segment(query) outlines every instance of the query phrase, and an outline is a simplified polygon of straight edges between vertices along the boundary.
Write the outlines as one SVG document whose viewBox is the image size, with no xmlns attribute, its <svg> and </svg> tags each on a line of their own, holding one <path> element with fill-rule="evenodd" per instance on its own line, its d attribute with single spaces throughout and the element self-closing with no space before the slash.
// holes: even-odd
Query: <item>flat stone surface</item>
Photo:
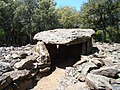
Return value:
<svg viewBox="0 0 120 90">
<path fill-rule="evenodd" d="M 14 80 L 12 81 L 17 80 L 21 78 L 24 78 L 25 80 L 25 77 L 28 78 L 28 76 L 30 73 L 30 71 L 28 70 L 17 70 L 15 71 L 7 72 L 2 75 L 6 75 L 7 76 L 8 75 Z"/>
<path fill-rule="evenodd" d="M 36 61 L 36 57 L 37 59 L 38 55 L 34 53 L 33 55 L 29 56 L 28 56 L 24 59 L 23 59 L 19 62 L 17 62 L 14 66 L 15 68 L 20 69 L 34 69 L 34 67 L 35 67 L 33 63 L 37 62 Z"/>
<path fill-rule="evenodd" d="M 92 90 L 112 90 L 112 87 L 109 82 L 110 82 L 109 78 L 108 78 L 104 76 L 92 74 L 89 73 L 86 78 L 86 81 L 88 85 L 89 85 Z"/>
<path fill-rule="evenodd" d="M 103 67 L 99 69 L 95 70 L 92 71 L 93 74 L 101 75 L 109 77 L 114 77 L 112 78 L 117 77 L 117 75 L 120 71 L 116 68 L 114 67 L 116 66 L 111 66 L 113 67 Z"/>
<path fill-rule="evenodd" d="M 91 35 L 95 33 L 95 31 L 91 29 L 55 29 L 53 30 L 45 31 L 37 33 L 34 37 L 33 39 L 36 40 L 40 40 L 41 42 L 41 40 L 47 44 L 68 44 L 66 45 L 76 44 L 87 41 L 90 37 L 91 39 Z"/>
</svg>

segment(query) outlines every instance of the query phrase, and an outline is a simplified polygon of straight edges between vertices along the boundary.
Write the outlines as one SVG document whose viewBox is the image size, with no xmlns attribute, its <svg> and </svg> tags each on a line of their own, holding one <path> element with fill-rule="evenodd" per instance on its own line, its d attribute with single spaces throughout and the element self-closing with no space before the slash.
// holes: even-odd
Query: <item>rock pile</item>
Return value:
<svg viewBox="0 0 120 90">
<path fill-rule="evenodd" d="M 85 56 L 86 55 L 81 55 L 81 60 L 77 62 L 77 63 L 72 66 L 74 67 L 66 67 L 66 73 L 64 78 L 60 80 L 59 79 L 60 85 L 58 88 L 58 90 L 120 90 L 120 46 L 119 44 L 115 44 L 111 45 L 103 43 L 96 43 L 93 48 L 92 50 L 92 54 Z M 98 50 L 94 48 L 97 47 L 98 49 Z"/>
<path fill-rule="evenodd" d="M 33 86 L 34 82 L 33 81 L 35 77 L 38 73 L 44 73 L 50 69 L 50 66 L 51 62 L 49 54 L 44 43 L 40 42 L 39 42 L 35 45 L 28 45 L 20 47 L 1 47 L 0 50 L 0 90 L 4 89 L 7 90 L 25 90 L 32 87 L 29 86 Z"/>
</svg>

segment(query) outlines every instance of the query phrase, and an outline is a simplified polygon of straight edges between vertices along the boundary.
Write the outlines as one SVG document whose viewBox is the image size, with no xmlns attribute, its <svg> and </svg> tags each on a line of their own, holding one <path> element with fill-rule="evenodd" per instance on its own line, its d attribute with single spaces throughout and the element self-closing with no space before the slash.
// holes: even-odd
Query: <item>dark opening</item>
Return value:
<svg viewBox="0 0 120 90">
<path fill-rule="evenodd" d="M 51 57 L 52 62 L 52 66 L 63 68 L 65 69 L 67 67 L 73 66 L 79 59 L 80 61 L 80 57 L 82 52 L 82 43 L 78 43 L 80 44 L 71 45 L 67 46 L 68 45 L 59 45 L 57 49 L 57 45 L 51 45 L 53 44 L 47 45 L 46 45 Z"/>
</svg>

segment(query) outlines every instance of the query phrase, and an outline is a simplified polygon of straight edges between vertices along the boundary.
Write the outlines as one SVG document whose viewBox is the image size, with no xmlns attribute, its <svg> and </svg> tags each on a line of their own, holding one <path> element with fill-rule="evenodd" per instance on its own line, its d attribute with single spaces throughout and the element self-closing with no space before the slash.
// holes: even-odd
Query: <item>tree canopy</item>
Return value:
<svg viewBox="0 0 120 90">
<path fill-rule="evenodd" d="M 58 28 L 91 28 L 95 30 L 96 32 L 95 39 L 96 41 L 109 42 L 120 42 L 120 1 L 118 0 L 90 0 L 84 4 L 83 5 L 80 10 L 81 11 L 77 11 L 75 8 L 66 6 L 65 7 L 57 8 L 56 7 L 56 2 L 55 4 L 54 0 L 0 0 L 0 46 L 2 46 L 7 45 L 5 46 L 14 45 L 24 45 L 30 43 L 32 43 L 32 39 L 35 33 L 39 32 L 40 31 L 48 30 Z"/>
</svg>

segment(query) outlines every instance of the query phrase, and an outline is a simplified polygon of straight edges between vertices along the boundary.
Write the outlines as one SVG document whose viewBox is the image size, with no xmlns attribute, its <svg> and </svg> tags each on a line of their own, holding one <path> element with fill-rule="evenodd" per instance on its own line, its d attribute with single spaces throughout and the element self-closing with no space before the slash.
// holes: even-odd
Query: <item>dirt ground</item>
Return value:
<svg viewBox="0 0 120 90">
<path fill-rule="evenodd" d="M 58 78 L 59 80 L 62 76 L 63 78 L 65 74 L 65 70 L 61 68 L 59 68 L 57 67 L 54 72 L 51 72 L 53 73 L 49 75 L 40 79 L 37 83 L 37 85 L 31 90 L 55 90 L 59 84 L 58 82 Z"/>
</svg>

